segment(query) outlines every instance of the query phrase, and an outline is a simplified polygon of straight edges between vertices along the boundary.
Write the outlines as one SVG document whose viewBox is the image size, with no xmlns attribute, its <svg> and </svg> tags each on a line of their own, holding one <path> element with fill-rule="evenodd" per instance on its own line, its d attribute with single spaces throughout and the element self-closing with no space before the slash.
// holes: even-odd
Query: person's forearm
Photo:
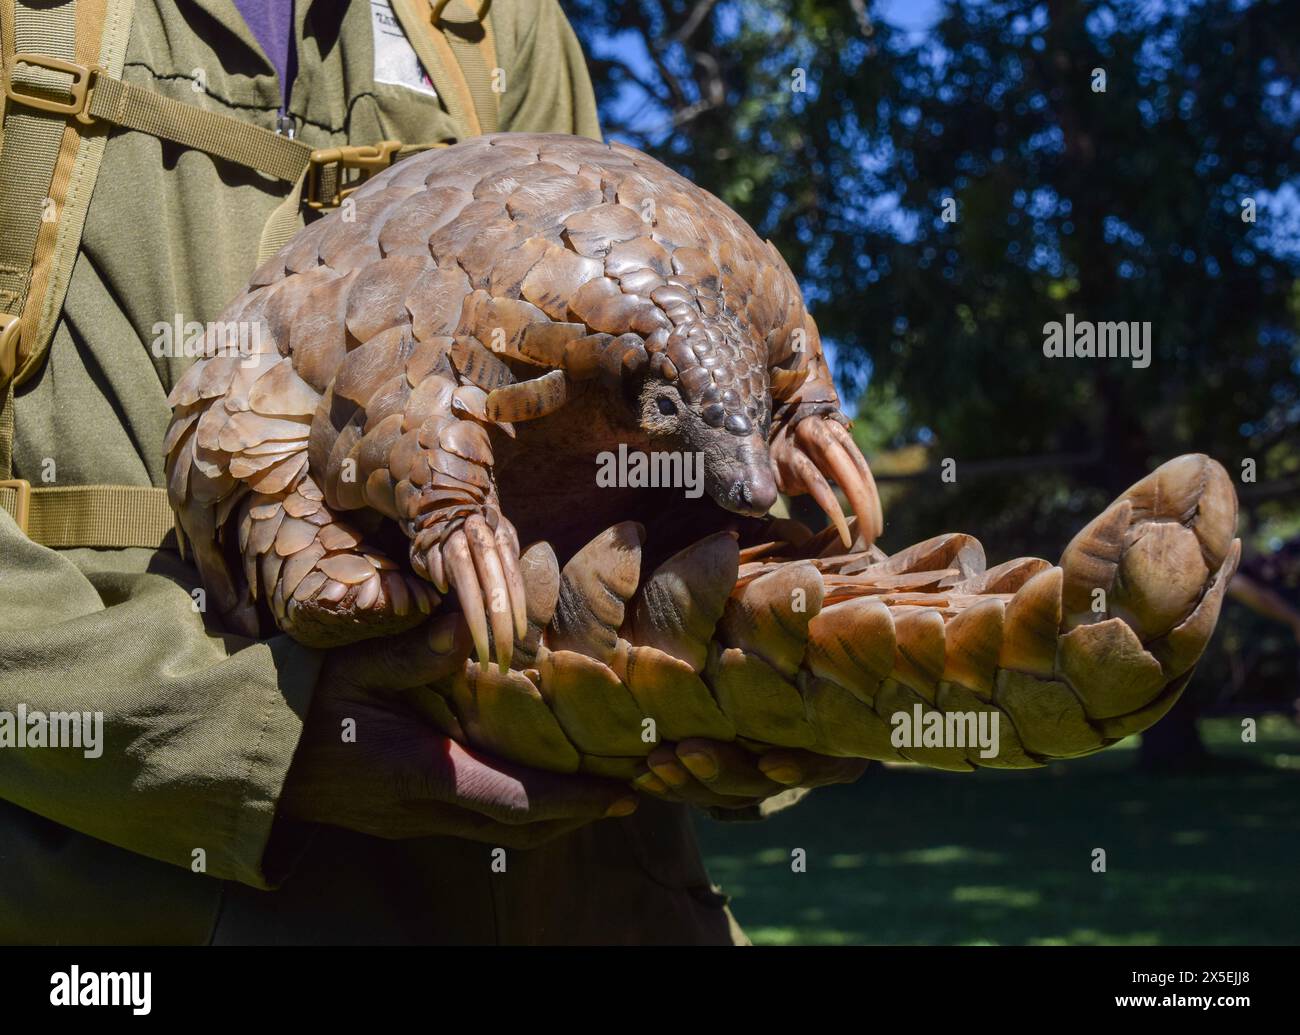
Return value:
<svg viewBox="0 0 1300 1035">
<path fill-rule="evenodd" d="M 264 888 L 273 882 L 263 863 L 276 808 L 320 665 L 320 655 L 281 636 L 262 644 L 207 631 L 190 595 L 193 576 L 174 554 L 160 553 L 145 566 L 132 552 L 63 554 L 40 547 L 23 538 L 6 514 L 0 519 L 0 797 L 76 830 L 148 856 Z"/>
</svg>

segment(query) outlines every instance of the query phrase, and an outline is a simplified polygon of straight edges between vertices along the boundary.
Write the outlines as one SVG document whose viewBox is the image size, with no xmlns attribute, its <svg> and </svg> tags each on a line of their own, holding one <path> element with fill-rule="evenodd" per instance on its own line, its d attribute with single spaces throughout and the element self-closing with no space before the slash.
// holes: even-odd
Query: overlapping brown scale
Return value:
<svg viewBox="0 0 1300 1035">
<path fill-rule="evenodd" d="M 603 259 L 615 244 L 632 240 L 644 236 L 647 228 L 638 211 L 621 204 L 602 203 L 576 212 L 563 220 L 562 237 L 574 251 L 582 255 Z"/>
<path fill-rule="evenodd" d="M 449 359 L 461 381 L 488 391 L 513 382 L 514 376 L 504 362 L 489 350 L 476 338 L 469 336 L 457 336 L 448 352 Z"/>
<path fill-rule="evenodd" d="M 562 167 L 539 161 L 527 161 L 521 162 L 504 152 L 498 152 L 499 164 L 481 176 L 474 192 L 476 199 L 490 201 L 499 205 L 526 183 L 535 183 L 549 179 L 572 184 L 572 176 Z"/>
<path fill-rule="evenodd" d="M 319 392 L 323 393 L 332 380 L 349 347 L 345 319 L 349 290 L 359 273 L 355 272 L 318 286 L 304 299 L 301 313 L 289 330 L 289 346 L 295 369 L 303 379 Z"/>
<path fill-rule="evenodd" d="M 870 597 L 858 597 L 823 608 L 809 623 L 807 648 L 803 665 L 814 677 L 832 682 L 847 690 L 864 703 L 870 704 L 882 681 L 893 670 L 896 654 L 896 640 L 893 617 L 885 603 Z"/>
<path fill-rule="evenodd" d="M 673 261 L 668 251 L 646 233 L 615 244 L 610 248 L 604 259 L 604 271 L 607 276 L 621 279 L 631 274 L 637 274 L 648 270 L 662 278 L 670 275 L 673 271 Z"/>
<path fill-rule="evenodd" d="M 407 325 L 412 321 L 405 302 L 422 274 L 431 271 L 433 264 L 427 256 L 401 255 L 375 261 L 363 269 L 349 288 L 345 313 L 345 323 L 348 331 L 356 341 L 367 343 L 379 333 L 400 325 Z"/>
<path fill-rule="evenodd" d="M 721 617 L 737 575 L 739 555 L 735 533 L 721 532 L 698 541 L 663 562 L 645 582 L 637 595 L 632 617 L 632 635 L 636 644 L 654 648 L 686 662 L 697 672 L 703 670 L 708 654 L 708 644 Z"/>
<path fill-rule="evenodd" d="M 485 414 L 489 420 L 509 422 L 535 420 L 557 410 L 569 399 L 569 389 L 567 377 L 563 370 L 553 370 L 541 377 L 505 386 L 494 390 L 489 394 L 485 404 Z"/>
<path fill-rule="evenodd" d="M 717 637 L 721 643 L 761 657 L 783 676 L 793 678 L 803 659 L 811 620 L 821 609 L 824 590 L 822 577 L 811 563 L 804 561 L 782 566 L 740 587 L 728 600 L 717 630 Z"/>
<path fill-rule="evenodd" d="M 461 253 L 485 227 L 505 217 L 499 199 L 473 201 L 458 214 L 457 218 L 441 226 L 430 234 L 427 243 L 428 251 L 440 266 L 456 266 L 458 257 Z"/>
<path fill-rule="evenodd" d="M 533 233 L 564 222 L 573 214 L 587 211 L 603 203 L 601 191 L 590 184 L 577 179 L 569 171 L 562 171 L 557 175 L 530 175 L 521 181 L 520 185 L 505 197 L 505 210 L 511 219 L 522 224 Z"/>
<path fill-rule="evenodd" d="M 523 298 L 538 307 L 552 320 L 563 321 L 569 319 L 568 302 L 588 282 L 601 277 L 604 266 L 598 259 L 582 256 L 557 245 L 548 243 L 537 263 L 533 265 L 521 283 L 520 292 Z"/>
<path fill-rule="evenodd" d="M 513 253 L 532 235 L 530 231 L 518 225 L 503 213 L 499 218 L 481 225 L 475 236 L 460 249 L 456 257 L 456 262 L 466 273 L 474 288 L 488 288 L 497 262 L 502 255 Z"/>
<path fill-rule="evenodd" d="M 320 238 L 319 253 L 321 263 L 335 270 L 346 273 L 382 258 L 378 240 L 387 214 L 397 208 L 408 195 L 383 191 L 363 194 L 359 191 L 350 198 L 349 219 L 332 218 Z"/>
<path fill-rule="evenodd" d="M 417 339 L 423 340 L 428 338 L 453 335 L 460 322 L 463 304 L 472 289 L 465 271 L 453 266 L 424 270 L 411 284 L 404 301 L 411 316 L 412 330 Z"/>
<path fill-rule="evenodd" d="M 168 395 L 167 404 L 173 408 L 193 406 L 201 400 L 215 398 L 224 394 L 233 378 L 239 362 L 239 356 L 220 356 L 209 359 L 199 358 L 178 380 Z"/>
<path fill-rule="evenodd" d="M 532 338 L 527 334 L 531 329 L 549 327 L 544 313 L 532 303 L 522 299 L 494 298 L 483 290 L 475 290 L 465 301 L 457 334 L 473 338 L 490 346 L 493 354 L 504 358 L 517 359 L 537 365 L 552 366 L 563 351 L 552 346 L 548 355 L 542 338 Z"/>
<path fill-rule="evenodd" d="M 635 593 L 639 579 L 641 546 L 645 537 L 645 529 L 636 522 L 624 522 L 609 529 L 588 544 L 565 565 L 550 638 L 552 649 L 576 651 L 607 663 L 613 656 L 624 617 L 626 603 Z"/>
<path fill-rule="evenodd" d="M 521 298 L 523 283 L 533 269 L 544 257 L 549 248 L 554 246 L 553 242 L 542 236 L 528 236 L 517 246 L 495 256 L 488 274 L 486 284 L 481 285 L 494 297 Z"/>
<path fill-rule="evenodd" d="M 290 360 L 286 358 L 276 363 L 254 381 L 248 393 L 248 405 L 253 411 L 266 416 L 309 416 L 314 413 L 320 399 L 319 393 L 296 373 Z"/>
<path fill-rule="evenodd" d="M 1006 606 L 999 662 L 1001 668 L 1048 678 L 1054 674 L 1057 638 L 1061 628 L 1061 604 L 1062 568 L 1052 567 L 1040 572 L 1023 585 Z"/>
<path fill-rule="evenodd" d="M 241 331 L 240 350 L 275 351 L 282 355 L 290 355 L 292 330 L 309 297 L 316 288 L 335 281 L 341 277 L 340 273 L 327 267 L 320 266 L 278 282 L 270 287 L 259 310 L 247 310 L 240 320 L 253 322 L 253 326 Z"/>
<path fill-rule="evenodd" d="M 439 229 L 455 220 L 464 209 L 474 201 L 472 192 L 456 187 L 433 187 L 407 197 L 386 214 L 377 239 L 382 254 L 386 256 L 406 255 L 429 256 L 428 242 L 431 235 Z"/>
<path fill-rule="evenodd" d="M 596 277 L 583 284 L 568 300 L 568 311 L 593 331 L 615 334 L 631 332 L 647 336 L 667 325 L 665 318 L 651 300 L 634 295 L 625 294 L 617 282 L 606 277 Z"/>
<path fill-rule="evenodd" d="M 231 413 L 253 409 L 249 399 L 250 392 L 261 377 L 280 364 L 292 365 L 291 358 L 280 356 L 278 352 L 260 354 L 240 360 L 227 388 L 222 403 L 227 411 Z"/>
<path fill-rule="evenodd" d="M 682 193 L 674 192 L 658 199 L 655 209 L 655 220 L 652 232 L 653 238 L 671 251 L 679 247 L 691 247 L 710 238 L 711 228 L 708 217 L 692 199 Z"/>
<path fill-rule="evenodd" d="M 320 264 L 319 250 L 321 240 L 331 224 L 326 220 L 318 218 L 296 234 L 282 252 L 284 270 L 288 273 L 299 273 L 313 268 Z"/>
<path fill-rule="evenodd" d="M 384 330 L 347 354 L 339 365 L 332 384 L 332 393 L 335 401 L 347 400 L 363 408 L 378 390 L 396 378 L 404 378 L 406 362 L 414 350 L 414 339 L 405 324 Z"/>
</svg>

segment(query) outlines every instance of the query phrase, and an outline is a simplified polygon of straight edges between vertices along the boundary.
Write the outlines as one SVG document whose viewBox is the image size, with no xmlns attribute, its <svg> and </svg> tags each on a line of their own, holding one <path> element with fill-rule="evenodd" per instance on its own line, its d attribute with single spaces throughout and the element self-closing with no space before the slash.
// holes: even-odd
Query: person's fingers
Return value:
<svg viewBox="0 0 1300 1035">
<path fill-rule="evenodd" d="M 739 797 L 766 797 L 783 789 L 760 770 L 757 764 L 757 757 L 737 745 L 700 738 L 690 738 L 677 743 L 675 753 L 677 761 L 701 783 L 716 794 Z"/>
<path fill-rule="evenodd" d="M 646 770 L 634 780 L 634 785 L 645 794 L 668 801 L 688 803 L 702 808 L 716 807 L 737 808 L 748 806 L 781 789 L 769 783 L 767 789 L 757 794 L 736 795 L 720 793 L 695 777 L 677 756 L 674 745 L 662 744 L 645 760 Z"/>
<path fill-rule="evenodd" d="M 401 691 L 440 681 L 459 670 L 468 656 L 470 643 L 465 627 L 457 615 L 448 615 L 395 636 L 363 641 L 330 651 L 330 674 L 343 684 L 365 691 Z"/>
<path fill-rule="evenodd" d="M 783 788 L 796 786 L 811 787 L 852 782 L 858 778 L 869 764 L 867 760 L 827 756 L 799 749 L 776 748 L 764 753 L 757 761 L 757 767 L 770 779 Z"/>
<path fill-rule="evenodd" d="M 432 800 L 450 802 L 473 810 L 497 822 L 508 824 L 522 824 L 553 820 L 585 822 L 596 819 L 627 816 L 636 810 L 636 795 L 624 784 L 595 777 L 545 772 L 491 758 L 440 736 L 428 760 L 428 795 Z"/>
</svg>

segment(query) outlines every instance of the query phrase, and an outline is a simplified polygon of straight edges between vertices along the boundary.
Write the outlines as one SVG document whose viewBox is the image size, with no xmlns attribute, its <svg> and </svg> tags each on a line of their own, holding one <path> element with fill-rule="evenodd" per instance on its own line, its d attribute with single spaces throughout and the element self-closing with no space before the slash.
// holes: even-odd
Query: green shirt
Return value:
<svg viewBox="0 0 1300 1035">
<path fill-rule="evenodd" d="M 206 625 L 190 594 L 198 584 L 194 570 L 171 550 L 48 550 L 31 542 L 0 511 L 0 711 L 85 711 L 104 715 L 101 755 L 65 748 L 0 748 L 0 942 L 258 942 L 727 941 L 730 918 L 708 886 L 685 810 L 648 801 L 632 819 L 599 823 L 530 853 L 512 852 L 506 874 L 492 873 L 489 845 L 441 838 L 386 842 L 337 829 L 289 830 L 275 811 L 321 665 L 321 655 L 281 636 L 257 643 Z M 36 483 L 163 485 L 163 438 L 170 414 L 164 398 L 190 360 L 154 356 L 155 324 L 215 318 L 253 270 L 261 227 L 286 194 L 286 184 L 140 133 L 116 130 L 107 144 L 78 257 L 47 360 L 16 396 L 15 474 Z M 435 98 L 410 86 L 376 82 L 371 4 L 298 3 L 295 21 L 298 73 L 288 101 L 298 137 L 314 146 L 448 140 L 462 133 Z M 123 78 L 138 86 L 275 129 L 281 85 L 231 0 L 136 5 Z M 499 128 L 600 135 L 581 50 L 555 0 L 494 0 L 491 10 L 498 59 L 506 74 Z"/>
</svg>

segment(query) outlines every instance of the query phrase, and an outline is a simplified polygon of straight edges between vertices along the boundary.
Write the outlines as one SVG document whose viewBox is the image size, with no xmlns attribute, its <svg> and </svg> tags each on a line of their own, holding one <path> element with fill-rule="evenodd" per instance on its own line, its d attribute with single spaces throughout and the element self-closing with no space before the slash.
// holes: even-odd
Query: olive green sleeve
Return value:
<svg viewBox="0 0 1300 1035">
<path fill-rule="evenodd" d="M 505 38 L 515 40 L 513 54 L 500 54 L 506 76 L 507 88 L 502 98 L 499 126 L 504 131 L 567 133 L 603 140 L 598 119 L 596 101 L 580 43 L 556 0 L 528 0 L 523 4 L 501 5 L 500 16 L 513 22 Z M 493 18 L 499 15 L 494 7 Z"/>
<path fill-rule="evenodd" d="M 130 851 L 193 869 L 261 888 L 273 887 L 282 875 L 270 871 L 265 859 L 278 801 L 320 666 L 322 656 L 280 635 L 264 643 L 207 631 L 191 592 L 197 584 L 193 572 L 171 550 L 53 551 L 27 540 L 6 513 L 0 512 L 0 796 L 27 810 Z M 102 735 L 92 747 L 17 746 L 17 719 L 52 713 L 80 712 L 88 739 L 102 715 Z"/>
</svg>

